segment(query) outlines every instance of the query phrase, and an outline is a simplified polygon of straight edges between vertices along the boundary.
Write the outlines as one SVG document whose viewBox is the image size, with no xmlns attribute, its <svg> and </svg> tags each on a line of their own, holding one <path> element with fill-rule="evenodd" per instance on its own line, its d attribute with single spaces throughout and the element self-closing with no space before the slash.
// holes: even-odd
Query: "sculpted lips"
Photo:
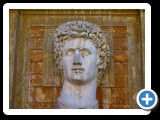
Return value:
<svg viewBox="0 0 160 120">
<path fill-rule="evenodd" d="M 73 72 L 78 73 L 82 73 L 84 70 L 84 68 L 80 67 L 73 67 L 72 70 Z"/>
</svg>

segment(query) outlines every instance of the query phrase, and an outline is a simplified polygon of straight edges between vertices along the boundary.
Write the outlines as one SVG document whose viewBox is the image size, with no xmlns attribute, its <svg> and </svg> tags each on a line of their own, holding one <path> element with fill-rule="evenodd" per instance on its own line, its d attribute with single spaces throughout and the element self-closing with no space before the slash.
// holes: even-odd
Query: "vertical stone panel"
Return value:
<svg viewBox="0 0 160 120">
<path fill-rule="evenodd" d="M 30 92 L 35 94 L 30 94 L 30 97 L 28 99 L 28 107 L 31 108 L 50 108 L 46 106 L 49 104 L 45 103 L 41 103 L 44 102 L 46 102 L 48 100 L 52 101 L 50 97 L 46 96 L 46 93 L 48 92 L 44 92 L 44 90 L 42 86 L 41 88 L 42 84 L 44 71 L 43 69 L 44 49 L 44 42 L 43 44 L 44 36 L 44 27 L 31 27 L 30 38 L 30 55 L 29 53 L 30 57 L 29 64 L 30 64 L 29 69 L 30 76 L 29 81 L 29 86 L 33 87 L 32 88 L 32 91 L 34 90 L 34 92 Z M 32 97 L 32 101 L 30 100 Z M 40 102 L 39 104 L 37 103 Z"/>
<path fill-rule="evenodd" d="M 50 35 L 53 31 L 52 29 L 46 28 L 45 32 L 44 43 L 44 69 L 43 67 L 44 71 L 44 77 L 43 82 L 42 80 L 43 85 L 47 85 L 51 86 L 49 85 L 54 85 L 55 82 L 54 81 L 55 79 L 54 78 L 56 70 L 56 68 L 54 64 L 54 60 L 53 53 L 54 55 L 53 51 L 52 40 L 50 37 Z"/>
<path fill-rule="evenodd" d="M 17 23 L 15 24 L 14 28 L 10 28 L 10 31 L 14 30 L 15 35 L 15 41 L 16 41 L 14 45 L 15 49 L 10 49 L 10 53 L 11 53 L 9 58 L 12 60 L 13 57 L 14 59 L 14 63 L 10 66 L 12 70 L 9 71 L 14 72 L 14 74 L 13 81 L 9 83 L 12 84 L 14 86 L 13 89 L 9 89 L 13 91 L 11 92 L 10 93 L 10 98 L 12 99 L 11 106 L 9 107 L 14 108 L 27 108 L 28 83 L 28 77 L 29 79 L 28 72 L 28 51 L 27 53 L 28 47 L 28 39 L 30 38 L 26 38 L 29 36 L 27 32 L 28 30 L 28 26 L 25 24 L 27 21 L 25 17 L 21 17 L 23 16 L 19 13 L 19 10 L 10 10 L 12 11 L 16 11 L 17 13 L 16 19 Z M 14 18 L 12 19 L 11 17 L 10 21 L 14 23 L 15 22 Z M 10 26 L 12 24 L 11 22 Z M 11 35 L 10 37 L 12 38 Z M 12 79 L 12 74 L 11 77 Z M 25 31 L 24 29 L 25 27 Z"/>
<path fill-rule="evenodd" d="M 142 43 L 142 41 L 140 41 L 138 34 L 139 28 L 137 24 L 138 23 L 137 18 L 139 16 L 135 16 L 137 17 L 128 18 L 127 27 L 128 27 L 127 31 L 128 39 L 128 53 L 129 51 L 128 58 L 128 66 L 129 70 L 128 71 L 129 87 L 129 94 L 130 104 L 130 108 L 139 108 L 136 101 L 136 96 L 139 90 L 143 88 L 142 84 L 140 84 L 142 80 L 140 76 L 142 75 L 143 71 L 140 64 L 142 62 L 140 62 L 143 55 L 141 54 L 140 49 L 141 48 L 144 50 L 145 49 L 141 47 L 140 47 L 140 43 Z M 144 42 L 143 43 L 144 45 Z"/>
<path fill-rule="evenodd" d="M 143 82 L 142 80 L 142 86 L 145 87 L 145 66 L 144 68 L 145 64 L 145 48 L 144 50 L 145 46 L 145 43 L 144 45 L 145 41 L 145 10 L 140 10 L 140 15 L 139 16 L 140 20 L 139 25 L 140 23 L 140 33 L 139 31 L 141 38 L 141 48 L 144 48 L 142 49 L 141 50 L 142 62 L 141 66 L 143 73 L 142 78 Z"/>
<path fill-rule="evenodd" d="M 114 58 L 115 64 L 114 62 L 115 70 L 115 88 L 112 88 L 111 91 L 111 96 L 112 94 L 111 100 L 111 104 L 109 108 L 114 108 L 116 109 L 123 108 L 121 109 L 130 107 L 129 106 L 129 93 L 127 88 L 128 88 L 128 55 L 128 51 L 127 36 L 127 27 L 123 26 L 125 27 L 114 27 L 113 33 L 114 41 Z"/>
<path fill-rule="evenodd" d="M 9 100 L 9 108 L 13 108 L 14 104 L 14 84 L 15 68 L 16 64 L 15 66 L 16 53 L 15 55 L 16 51 L 16 49 L 17 35 L 18 37 L 17 32 L 17 27 L 15 26 L 18 26 L 18 15 L 19 17 L 18 11 L 14 10 L 10 10 L 9 13 L 9 67 L 10 65 L 9 70 L 9 91 L 10 95 Z"/>
</svg>

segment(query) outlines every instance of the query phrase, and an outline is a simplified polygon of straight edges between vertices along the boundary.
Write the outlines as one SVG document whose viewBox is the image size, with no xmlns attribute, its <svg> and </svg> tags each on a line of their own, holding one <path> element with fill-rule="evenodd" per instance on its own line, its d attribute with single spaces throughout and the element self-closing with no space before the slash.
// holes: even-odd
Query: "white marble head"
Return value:
<svg viewBox="0 0 160 120">
<path fill-rule="evenodd" d="M 63 24 L 57 28 L 53 34 L 53 39 L 54 57 L 56 61 L 57 66 L 59 67 L 61 71 L 64 76 L 64 78 L 70 82 L 77 84 L 84 84 L 88 82 L 94 78 L 95 77 L 97 77 L 97 72 L 98 74 L 99 72 L 98 77 L 102 76 L 102 73 L 106 67 L 108 62 L 109 62 L 110 52 L 109 46 L 108 46 L 106 37 L 97 25 L 84 21 L 71 21 L 73 22 L 68 22 Z"/>
</svg>

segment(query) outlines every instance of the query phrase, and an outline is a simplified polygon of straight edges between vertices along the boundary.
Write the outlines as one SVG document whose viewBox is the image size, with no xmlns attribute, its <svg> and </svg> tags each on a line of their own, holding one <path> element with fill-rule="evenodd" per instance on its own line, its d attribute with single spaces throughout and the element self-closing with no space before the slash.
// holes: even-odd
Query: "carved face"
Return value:
<svg viewBox="0 0 160 120">
<path fill-rule="evenodd" d="M 67 80 L 72 83 L 77 84 L 84 84 L 94 79 L 96 79 L 97 75 L 99 61 L 99 57 L 96 49 L 93 43 L 89 40 L 84 40 L 84 38 L 75 38 L 66 43 L 66 44 L 63 49 L 62 66 L 63 66 L 64 76 L 65 80 Z"/>
</svg>

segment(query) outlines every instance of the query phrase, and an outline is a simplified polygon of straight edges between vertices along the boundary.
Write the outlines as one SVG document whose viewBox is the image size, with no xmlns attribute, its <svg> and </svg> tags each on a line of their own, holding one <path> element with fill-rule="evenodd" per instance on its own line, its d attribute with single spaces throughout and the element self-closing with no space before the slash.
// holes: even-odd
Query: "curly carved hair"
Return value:
<svg viewBox="0 0 160 120">
<path fill-rule="evenodd" d="M 110 51 L 108 43 L 107 45 L 107 40 L 105 36 L 97 25 L 84 21 L 70 21 L 72 22 L 68 22 L 61 25 L 56 29 L 52 35 L 53 42 L 54 56 L 55 61 L 57 66 L 61 69 L 61 73 L 62 71 L 62 48 L 64 47 L 65 43 L 72 39 L 73 38 L 81 38 L 90 39 L 93 43 L 97 49 L 98 55 L 99 53 L 100 61 L 101 61 L 98 67 L 98 81 L 99 83 L 102 78 L 104 69 L 105 69 L 110 59 Z"/>
</svg>

